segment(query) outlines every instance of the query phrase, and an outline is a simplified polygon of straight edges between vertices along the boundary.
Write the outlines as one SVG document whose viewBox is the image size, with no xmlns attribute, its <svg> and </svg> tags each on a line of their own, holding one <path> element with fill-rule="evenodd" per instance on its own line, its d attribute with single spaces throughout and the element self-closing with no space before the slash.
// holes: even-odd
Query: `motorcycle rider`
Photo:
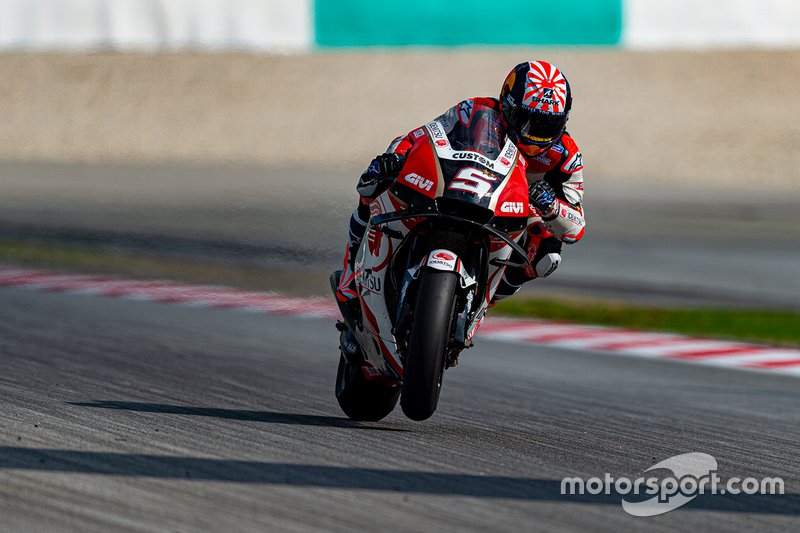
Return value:
<svg viewBox="0 0 800 533">
<path fill-rule="evenodd" d="M 562 243 L 571 244 L 581 239 L 584 233 L 585 221 L 582 205 L 584 193 L 582 156 L 575 142 L 565 129 L 572 104 L 571 86 L 560 70 L 548 62 L 540 60 L 520 63 L 506 76 L 499 98 L 478 97 L 460 102 L 438 118 L 448 135 L 458 121 L 468 125 L 475 105 L 484 106 L 500 111 L 509 137 L 519 150 L 526 166 L 532 212 L 521 246 L 527 251 L 532 267 L 507 268 L 494 297 L 494 302 L 516 293 L 526 281 L 549 276 L 560 265 Z M 385 153 L 376 157 L 360 177 L 357 188 L 360 197 L 358 207 L 353 211 L 349 226 L 349 242 L 345 253 L 343 270 L 336 293 L 339 300 L 345 303 L 356 302 L 354 262 L 368 223 L 370 202 L 388 188 L 397 177 L 416 138 L 410 133 L 394 140 Z"/>
</svg>

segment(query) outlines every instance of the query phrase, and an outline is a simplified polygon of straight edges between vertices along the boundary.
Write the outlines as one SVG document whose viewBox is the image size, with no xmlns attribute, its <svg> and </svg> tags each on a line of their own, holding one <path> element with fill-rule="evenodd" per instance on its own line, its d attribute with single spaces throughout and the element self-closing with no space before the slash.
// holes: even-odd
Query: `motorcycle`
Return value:
<svg viewBox="0 0 800 533">
<path fill-rule="evenodd" d="M 405 416 L 417 422 L 431 417 L 437 407 L 445 368 L 456 366 L 460 353 L 473 345 L 473 340 L 507 267 L 528 265 L 527 253 L 518 243 L 524 233 L 530 212 L 524 159 L 505 134 L 499 112 L 485 106 L 475 106 L 470 116 L 451 125 L 445 117 L 431 122 L 413 132 L 415 141 L 398 176 L 390 188 L 371 201 L 368 228 L 355 259 L 355 283 L 358 296 L 350 304 L 338 301 L 343 320 L 339 322 L 341 355 L 336 380 L 336 398 L 345 415 L 356 420 L 379 420 L 391 413 L 399 400 Z M 335 293 L 339 284 L 341 271 L 331 274 L 331 286 Z"/>
</svg>

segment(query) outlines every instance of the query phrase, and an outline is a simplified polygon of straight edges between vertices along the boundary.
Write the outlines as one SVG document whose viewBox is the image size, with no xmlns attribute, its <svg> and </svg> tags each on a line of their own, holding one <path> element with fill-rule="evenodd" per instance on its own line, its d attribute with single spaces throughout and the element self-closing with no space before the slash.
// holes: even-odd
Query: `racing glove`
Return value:
<svg viewBox="0 0 800 533">
<path fill-rule="evenodd" d="M 530 185 L 529 192 L 530 203 L 540 212 L 544 220 L 551 220 L 557 216 L 558 212 L 558 204 L 554 190 L 545 180 L 541 179 Z"/>
<path fill-rule="evenodd" d="M 357 186 L 357 191 L 362 197 L 373 198 L 378 195 L 384 185 L 388 182 L 394 180 L 402 169 L 407 156 L 393 153 L 385 153 L 379 155 L 371 162 L 369 166 L 362 175 Z"/>
</svg>

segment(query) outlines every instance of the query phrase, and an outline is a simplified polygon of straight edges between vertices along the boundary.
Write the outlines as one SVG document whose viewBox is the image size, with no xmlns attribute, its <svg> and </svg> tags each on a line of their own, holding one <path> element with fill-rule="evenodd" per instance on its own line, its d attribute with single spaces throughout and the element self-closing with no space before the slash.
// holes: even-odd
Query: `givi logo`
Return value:
<svg viewBox="0 0 800 533">
<path fill-rule="evenodd" d="M 502 213 L 521 214 L 524 212 L 524 204 L 521 202 L 505 202 L 501 205 L 500 210 Z"/>
<path fill-rule="evenodd" d="M 423 191 L 430 191 L 434 183 L 433 181 L 423 177 L 415 173 L 411 173 L 404 176 L 404 180 L 410 184 L 418 188 Z"/>
</svg>

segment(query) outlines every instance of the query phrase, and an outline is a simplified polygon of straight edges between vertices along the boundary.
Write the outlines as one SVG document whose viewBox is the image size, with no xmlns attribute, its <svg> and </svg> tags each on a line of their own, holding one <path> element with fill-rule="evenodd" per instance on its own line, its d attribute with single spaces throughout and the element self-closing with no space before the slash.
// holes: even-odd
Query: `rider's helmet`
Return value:
<svg viewBox="0 0 800 533">
<path fill-rule="evenodd" d="M 565 130 L 572 103 L 572 98 L 570 86 L 566 78 L 558 68 L 546 61 L 531 61 L 517 65 L 506 77 L 500 95 L 500 100 L 502 112 L 508 124 L 508 134 L 521 151 L 530 157 L 541 154 L 554 144 Z"/>
</svg>

